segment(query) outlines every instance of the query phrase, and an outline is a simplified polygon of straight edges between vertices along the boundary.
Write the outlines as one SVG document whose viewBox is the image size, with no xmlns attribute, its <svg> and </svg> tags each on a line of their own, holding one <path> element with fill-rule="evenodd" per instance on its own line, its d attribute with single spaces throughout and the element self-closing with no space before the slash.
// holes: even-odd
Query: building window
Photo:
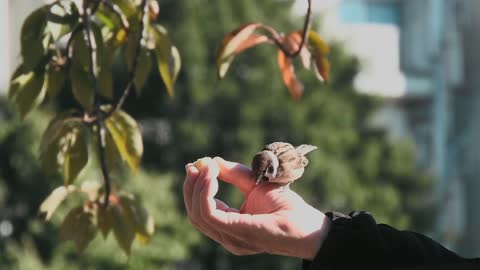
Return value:
<svg viewBox="0 0 480 270">
<path fill-rule="evenodd" d="M 363 1 L 355 0 L 343 0 L 340 5 L 339 11 L 341 20 L 346 23 L 376 23 L 393 24 L 398 25 L 400 22 L 400 10 L 398 4 L 394 2 Z"/>
</svg>

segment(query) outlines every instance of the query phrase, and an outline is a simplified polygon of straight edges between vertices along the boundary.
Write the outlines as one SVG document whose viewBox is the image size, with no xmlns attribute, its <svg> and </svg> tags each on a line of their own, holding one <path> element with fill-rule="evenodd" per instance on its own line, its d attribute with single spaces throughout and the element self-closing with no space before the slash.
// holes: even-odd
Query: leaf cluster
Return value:
<svg viewBox="0 0 480 270">
<path fill-rule="evenodd" d="M 135 235 L 142 242 L 147 243 L 153 233 L 153 221 L 137 199 L 121 192 L 111 194 L 110 174 L 123 161 L 135 172 L 138 168 L 143 152 L 142 137 L 137 122 L 121 108 L 125 98 L 133 87 L 139 96 L 154 65 L 163 80 L 169 95 L 173 96 L 175 82 L 181 67 L 180 56 L 164 27 L 155 22 L 159 12 L 158 3 L 153 0 L 105 0 L 89 1 L 59 0 L 37 9 L 28 16 L 21 29 L 21 50 L 22 62 L 12 76 L 8 96 L 16 106 L 22 120 L 47 97 L 53 100 L 62 91 L 69 90 L 79 106 L 60 113 L 51 120 L 43 134 L 40 144 L 40 161 L 43 169 L 49 176 L 62 172 L 64 185 L 54 190 L 39 208 L 49 220 L 57 208 L 67 197 L 79 190 L 74 182 L 94 157 L 98 157 L 104 177 L 104 187 L 96 192 L 97 196 L 87 196 L 82 204 L 72 209 L 65 218 L 60 233 L 62 239 L 74 241 L 82 251 L 91 241 L 99 229 L 106 235 L 112 227 L 120 247 L 128 254 Z M 129 82 L 115 102 L 112 72 L 114 60 L 119 57 L 124 57 L 129 71 Z"/>
</svg>

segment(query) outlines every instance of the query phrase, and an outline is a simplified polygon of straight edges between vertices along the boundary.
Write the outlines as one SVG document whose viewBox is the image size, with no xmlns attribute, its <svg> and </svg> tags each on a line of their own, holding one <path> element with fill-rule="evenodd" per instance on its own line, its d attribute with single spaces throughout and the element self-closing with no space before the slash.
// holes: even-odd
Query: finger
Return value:
<svg viewBox="0 0 480 270">
<path fill-rule="evenodd" d="M 195 166 L 194 167 L 192 163 L 190 163 L 185 166 L 186 172 L 186 176 L 183 187 L 183 196 L 185 205 L 187 212 L 188 215 L 190 215 L 192 207 L 192 202 L 193 190 L 195 182 L 195 181 L 199 175 L 199 172 Z"/>
<path fill-rule="evenodd" d="M 203 197 L 210 196 L 213 198 L 214 194 L 218 189 L 218 185 L 212 189 L 210 189 L 212 193 L 208 194 L 205 193 L 203 187 L 205 184 L 207 179 L 215 178 L 215 174 L 219 172 L 210 166 L 213 166 L 207 162 L 207 166 L 203 167 L 195 182 L 191 181 L 187 181 L 191 178 L 187 177 L 185 184 L 185 193 L 189 194 L 191 188 L 192 195 L 184 197 L 190 197 L 192 202 L 190 203 L 188 198 L 186 204 L 190 206 L 189 216 L 192 223 L 197 229 L 207 236 L 223 246 L 232 253 L 237 254 L 252 254 L 253 251 L 241 247 L 237 247 L 233 245 L 230 237 L 224 235 L 220 232 L 203 221 L 199 208 L 199 202 Z M 224 204 L 227 208 L 226 204 Z"/>
<path fill-rule="evenodd" d="M 254 254 L 262 252 L 262 249 L 253 244 L 250 240 L 252 235 L 251 228 L 241 227 L 235 222 L 229 223 L 228 217 L 220 222 L 212 222 L 210 215 L 212 211 L 217 211 L 221 213 L 239 215 L 245 218 L 251 215 L 240 215 L 238 210 L 230 207 L 220 200 L 213 198 L 218 190 L 218 182 L 215 176 L 216 171 L 211 170 L 208 166 L 201 173 L 195 185 L 194 192 L 193 216 L 202 231 L 209 235 L 213 235 L 212 238 L 221 237 L 220 242 L 225 248 L 234 254 L 241 255 Z M 245 224 L 251 224 L 255 227 L 255 224 L 246 222 Z M 245 221 L 239 220 L 240 223 Z"/>
<path fill-rule="evenodd" d="M 216 178 L 212 177 L 208 177 L 208 171 L 202 171 L 195 185 L 194 194 L 194 198 L 195 202 L 193 207 L 195 210 L 195 219 L 202 219 L 202 223 L 208 226 L 240 239 L 246 239 L 241 235 L 250 235 L 250 232 L 259 227 L 262 215 L 257 215 L 243 214 L 238 211 L 227 211 L 227 209 L 231 209 L 226 204 L 214 198 L 214 196 L 218 188 L 218 182 Z"/>
<path fill-rule="evenodd" d="M 196 222 L 202 223 L 203 220 L 202 215 L 200 208 L 201 201 L 206 201 L 210 197 L 212 201 L 215 194 L 218 190 L 218 181 L 215 179 L 218 174 L 218 170 L 214 171 L 212 170 L 213 165 L 209 161 L 210 159 L 204 159 L 205 166 L 203 166 L 197 181 L 195 181 L 193 192 L 192 217 Z M 207 183 L 209 185 L 207 189 L 206 187 Z M 208 191 L 208 193 L 205 192 Z"/>
<path fill-rule="evenodd" d="M 239 163 L 227 161 L 219 157 L 215 157 L 214 159 L 219 166 L 220 170 L 219 178 L 222 180 L 235 186 L 246 196 L 255 186 L 255 182 L 251 174 L 251 170 L 247 167 Z"/>
<path fill-rule="evenodd" d="M 227 204 L 220 200 L 216 199 L 215 200 L 216 204 L 216 208 L 222 211 L 229 212 L 235 212 L 239 213 L 240 211 L 237 209 L 229 207 Z"/>
</svg>

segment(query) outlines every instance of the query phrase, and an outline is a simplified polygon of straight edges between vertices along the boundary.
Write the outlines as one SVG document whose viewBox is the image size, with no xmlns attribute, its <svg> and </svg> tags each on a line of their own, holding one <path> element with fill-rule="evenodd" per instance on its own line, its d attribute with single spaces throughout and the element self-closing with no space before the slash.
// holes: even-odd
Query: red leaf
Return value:
<svg viewBox="0 0 480 270">
<path fill-rule="evenodd" d="M 217 70 L 217 74 L 220 79 L 224 77 L 228 69 L 236 54 L 240 53 L 240 52 L 259 44 L 267 42 L 268 40 L 267 36 L 257 35 L 253 35 L 253 32 L 262 25 L 258 23 L 250 23 L 241 26 L 238 28 L 232 31 L 225 36 L 217 53 L 216 62 Z"/>
<path fill-rule="evenodd" d="M 302 41 L 302 31 L 296 31 L 290 33 L 284 37 L 283 43 L 287 50 L 291 53 L 293 53 L 297 51 Z M 306 46 L 307 42 L 305 42 L 299 54 L 303 65 L 306 69 L 309 69 L 311 64 L 311 54 Z"/>
<path fill-rule="evenodd" d="M 294 67 L 289 59 L 280 49 L 278 52 L 278 64 L 281 71 L 283 80 L 286 87 L 288 88 L 289 92 L 296 102 L 298 102 L 303 92 L 304 87 L 298 80 L 296 76 L 294 71 Z"/>
<path fill-rule="evenodd" d="M 239 46 L 235 49 L 234 54 L 238 54 L 250 48 L 255 46 L 269 41 L 269 39 L 268 37 L 264 35 L 252 34 L 246 40 L 239 44 Z"/>
</svg>

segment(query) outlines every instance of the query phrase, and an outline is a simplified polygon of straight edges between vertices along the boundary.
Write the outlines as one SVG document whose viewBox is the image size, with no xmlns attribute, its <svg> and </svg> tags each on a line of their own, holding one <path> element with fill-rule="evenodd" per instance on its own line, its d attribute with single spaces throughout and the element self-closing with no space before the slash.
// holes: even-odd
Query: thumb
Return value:
<svg viewBox="0 0 480 270">
<path fill-rule="evenodd" d="M 246 196 L 255 186 L 255 182 L 251 174 L 251 170 L 247 167 L 242 164 L 234 162 L 227 161 L 219 157 L 215 157 L 214 160 L 217 163 L 220 170 L 219 175 L 219 179 L 225 182 L 232 184 L 238 188 Z"/>
</svg>

